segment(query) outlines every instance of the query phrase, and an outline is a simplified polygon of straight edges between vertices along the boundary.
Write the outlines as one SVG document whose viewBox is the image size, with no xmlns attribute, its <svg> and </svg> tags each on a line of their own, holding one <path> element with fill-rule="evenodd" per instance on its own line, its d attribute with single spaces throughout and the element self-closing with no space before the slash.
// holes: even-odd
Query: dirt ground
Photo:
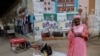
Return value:
<svg viewBox="0 0 100 56">
<path fill-rule="evenodd" d="M 100 39 L 92 39 L 94 40 L 89 40 L 87 43 L 87 56 L 100 56 Z M 53 40 L 51 41 L 45 41 L 50 44 L 54 50 L 66 53 L 67 49 L 67 44 L 68 46 L 67 40 L 55 40 L 57 41 Z"/>
<path fill-rule="evenodd" d="M 7 41 L 9 40 L 2 39 L 4 40 L 0 39 L 0 56 L 32 56 L 32 53 L 35 51 L 31 48 L 26 51 L 16 54 L 11 51 L 9 42 Z M 100 39 L 92 39 L 94 40 L 89 40 L 87 43 L 87 55 L 90 56 L 100 56 Z M 63 40 L 56 40 L 44 41 L 42 42 L 47 42 L 48 44 L 52 46 L 52 48 L 54 51 L 66 53 L 67 49 L 67 44 L 68 46 L 67 41 L 67 39 Z"/>
</svg>

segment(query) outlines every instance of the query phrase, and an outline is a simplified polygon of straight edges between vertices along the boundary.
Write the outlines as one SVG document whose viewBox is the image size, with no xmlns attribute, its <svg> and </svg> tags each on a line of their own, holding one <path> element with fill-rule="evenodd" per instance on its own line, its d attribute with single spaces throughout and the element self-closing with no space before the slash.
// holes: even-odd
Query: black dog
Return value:
<svg viewBox="0 0 100 56">
<path fill-rule="evenodd" d="M 51 46 L 47 45 L 47 43 L 43 45 L 41 49 L 41 53 L 44 53 L 44 50 L 46 52 L 48 56 L 51 55 L 52 55 L 52 50 Z"/>
</svg>

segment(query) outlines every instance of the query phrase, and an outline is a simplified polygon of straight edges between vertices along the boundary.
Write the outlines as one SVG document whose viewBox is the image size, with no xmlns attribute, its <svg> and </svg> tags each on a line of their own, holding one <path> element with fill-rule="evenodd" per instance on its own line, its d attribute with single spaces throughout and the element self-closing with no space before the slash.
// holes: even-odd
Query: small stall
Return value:
<svg viewBox="0 0 100 56">
<path fill-rule="evenodd" d="M 15 37 L 15 35 L 14 24 L 12 23 L 7 23 L 7 25 L 4 25 L 4 30 L 5 36 L 9 38 L 14 37 Z"/>
</svg>

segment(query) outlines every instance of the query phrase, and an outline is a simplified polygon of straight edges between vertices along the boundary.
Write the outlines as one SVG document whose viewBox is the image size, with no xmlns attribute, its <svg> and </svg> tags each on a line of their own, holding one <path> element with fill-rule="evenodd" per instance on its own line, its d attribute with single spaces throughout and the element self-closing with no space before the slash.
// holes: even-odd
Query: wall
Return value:
<svg viewBox="0 0 100 56">
<path fill-rule="evenodd" d="M 100 16 L 99 17 L 100 14 L 100 0 L 95 0 L 95 13 L 99 18 Z"/>
<path fill-rule="evenodd" d="M 57 3 L 58 8 L 57 6 L 57 8 L 58 12 L 62 13 L 63 12 L 67 12 L 74 11 L 74 3 L 75 5 L 77 4 L 73 2 L 75 1 L 76 2 L 75 0 L 70 0 L 72 1 L 66 0 L 58 0 Z"/>
<path fill-rule="evenodd" d="M 33 1 L 31 0 L 27 0 L 27 6 L 28 14 L 33 14 L 34 10 L 33 9 Z"/>
<path fill-rule="evenodd" d="M 89 0 L 89 14 L 91 14 L 91 10 L 94 14 L 95 12 L 95 0 Z"/>
<path fill-rule="evenodd" d="M 34 14 L 38 14 L 49 13 L 55 13 L 56 12 L 55 9 L 55 2 L 54 2 L 50 0 L 46 0 L 42 1 L 38 0 L 33 0 L 33 6 Z M 50 9 L 49 10 L 49 8 L 50 8 Z"/>
<path fill-rule="evenodd" d="M 89 20 L 88 18 L 89 22 L 88 20 L 89 28 L 89 30 L 92 36 L 94 36 L 99 35 L 100 29 L 100 18 L 99 20 L 100 16 L 100 0 L 89 0 Z"/>
<path fill-rule="evenodd" d="M 87 11 L 88 13 L 89 5 L 89 0 L 78 0 L 79 5 L 78 3 L 80 9 L 81 7 L 83 9 L 83 13 L 87 12 L 86 11 L 85 7 L 87 7 Z"/>
</svg>

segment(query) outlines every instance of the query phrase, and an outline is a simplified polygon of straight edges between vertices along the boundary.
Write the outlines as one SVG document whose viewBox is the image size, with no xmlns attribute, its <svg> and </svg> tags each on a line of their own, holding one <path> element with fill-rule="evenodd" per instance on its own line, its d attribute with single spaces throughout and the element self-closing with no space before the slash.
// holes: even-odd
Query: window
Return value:
<svg viewBox="0 0 100 56">
<path fill-rule="evenodd" d="M 74 2 L 74 0 L 70 0 L 70 2 Z"/>
<path fill-rule="evenodd" d="M 51 0 L 54 1 L 56 0 Z"/>
<path fill-rule="evenodd" d="M 58 11 L 62 11 L 62 7 L 58 7 Z"/>
<path fill-rule="evenodd" d="M 62 0 L 62 2 L 65 2 L 65 0 Z"/>
<path fill-rule="evenodd" d="M 72 6 L 71 11 L 74 11 L 74 7 L 73 8 Z"/>
<path fill-rule="evenodd" d="M 65 4 L 63 4 L 63 7 L 65 7 Z"/>
<path fill-rule="evenodd" d="M 50 10 L 50 8 L 47 9 Z"/>
<path fill-rule="evenodd" d="M 45 0 L 40 0 L 40 2 L 43 2 Z"/>
<path fill-rule="evenodd" d="M 80 4 L 79 7 L 82 7 Z"/>
<path fill-rule="evenodd" d="M 58 0 L 58 2 L 61 2 L 61 0 Z"/>
<path fill-rule="evenodd" d="M 70 10 L 69 6 L 67 9 L 67 12 L 71 11 Z"/>
<path fill-rule="evenodd" d="M 66 4 L 63 4 L 63 7 L 66 7 Z"/>
<path fill-rule="evenodd" d="M 46 2 L 43 3 L 46 4 Z"/>
<path fill-rule="evenodd" d="M 47 3 L 50 5 L 50 2 Z"/>
<path fill-rule="evenodd" d="M 63 8 L 63 11 L 66 11 L 66 8 Z"/>
<path fill-rule="evenodd" d="M 47 8 L 44 8 L 44 10 L 47 10 Z"/>
<path fill-rule="evenodd" d="M 58 2 L 65 2 L 65 0 L 58 0 Z"/>
<path fill-rule="evenodd" d="M 66 0 L 66 2 L 69 2 L 69 0 Z"/>
</svg>

